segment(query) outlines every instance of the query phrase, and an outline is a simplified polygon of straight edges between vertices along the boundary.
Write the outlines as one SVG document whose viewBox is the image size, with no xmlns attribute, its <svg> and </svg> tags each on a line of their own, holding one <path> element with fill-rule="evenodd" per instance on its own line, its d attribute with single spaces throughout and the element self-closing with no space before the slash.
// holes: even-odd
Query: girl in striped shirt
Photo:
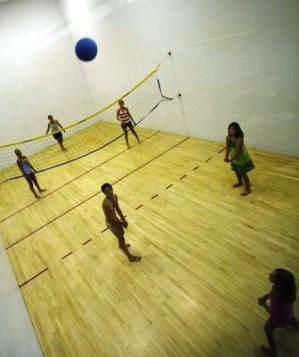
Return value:
<svg viewBox="0 0 299 357">
<path fill-rule="evenodd" d="M 124 132 L 126 144 L 127 144 L 127 148 L 131 148 L 130 147 L 128 140 L 128 128 L 133 134 L 136 138 L 139 144 L 140 140 L 135 130 L 134 131 L 134 126 L 136 126 L 136 124 L 129 111 L 127 107 L 124 106 L 124 102 L 123 100 L 119 100 L 118 105 L 119 103 L 119 108 L 118 108 L 116 116 L 119 121 L 121 122 L 121 126 Z"/>
</svg>

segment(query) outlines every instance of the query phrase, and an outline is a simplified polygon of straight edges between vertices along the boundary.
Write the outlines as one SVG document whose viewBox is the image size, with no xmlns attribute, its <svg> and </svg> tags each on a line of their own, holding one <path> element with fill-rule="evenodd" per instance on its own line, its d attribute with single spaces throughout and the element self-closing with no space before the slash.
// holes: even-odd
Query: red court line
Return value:
<svg viewBox="0 0 299 357">
<path fill-rule="evenodd" d="M 33 205 L 42 199 L 43 199 L 49 196 L 64 187 L 71 183 L 90 172 L 97 168 L 101 166 L 120 155 L 130 149 L 126 149 L 104 161 L 92 168 L 80 175 L 60 186 L 54 190 L 43 196 L 38 200 L 32 202 L 26 206 L 13 213 L 1 220 L 0 221 L 1 224 L 3 222 L 15 215 L 19 213 L 25 209 Z M 157 131 L 152 134 L 141 141 L 144 141 L 159 133 L 161 131 Z M 135 144 L 131 148 L 138 145 L 139 144 Z"/>
<path fill-rule="evenodd" d="M 26 281 L 19 285 L 20 288 L 24 286 L 24 285 L 28 283 L 34 279 L 48 270 L 49 269 L 48 267 L 46 268 L 32 277 Z"/>
<path fill-rule="evenodd" d="M 51 223 L 52 223 L 66 214 L 86 202 L 100 193 L 101 192 L 96 192 L 96 193 L 87 198 L 71 208 L 67 210 L 61 214 L 28 234 L 6 247 L 5 247 L 7 250 L 11 248 L 22 241 L 26 239 L 46 226 Z M 189 139 L 191 137 L 187 137 L 171 147 L 161 153 L 155 157 L 151 159 L 129 173 L 112 183 L 112 185 L 114 185 L 119 182 L 126 178 L 155 160 L 171 150 Z"/>
</svg>

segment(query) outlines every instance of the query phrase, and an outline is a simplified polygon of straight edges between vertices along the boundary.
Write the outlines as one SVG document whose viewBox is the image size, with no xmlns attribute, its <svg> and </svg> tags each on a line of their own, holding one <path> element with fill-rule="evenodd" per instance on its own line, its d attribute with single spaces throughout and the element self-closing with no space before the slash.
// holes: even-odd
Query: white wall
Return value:
<svg viewBox="0 0 299 357">
<path fill-rule="evenodd" d="M 50 111 L 67 122 L 83 117 L 127 91 L 149 71 L 171 50 L 173 59 L 164 61 L 161 71 L 162 86 L 166 94 L 175 95 L 179 91 L 183 94 L 181 103 L 177 100 L 159 107 L 143 124 L 149 127 L 221 141 L 226 134 L 227 126 L 231 121 L 239 121 L 245 133 L 247 145 L 278 152 L 299 155 L 298 137 L 299 131 L 299 1 L 295 0 L 105 0 L 13 0 L 0 6 L 0 50 L 6 49 L 5 41 L 9 43 L 12 29 L 17 40 L 20 35 L 19 24 L 29 23 L 32 31 L 29 37 L 36 33 L 37 27 L 42 35 L 35 41 L 41 44 L 51 42 L 42 49 L 26 56 L 22 54 L 22 63 L 13 55 L 1 61 L 0 71 L 5 73 L 1 84 L 5 99 L 1 98 L 0 116 L 10 123 L 5 129 L 5 140 L 13 135 L 25 136 L 44 127 L 40 123 Z M 95 39 L 99 45 L 99 53 L 95 61 L 86 64 L 78 61 L 73 54 L 73 43 L 82 36 L 89 36 Z M 25 130 L 20 134 L 13 131 L 11 127 L 12 122 Z M 79 22 L 73 10 L 78 2 L 81 6 Z M 1 21 L 10 12 L 9 26 Z M 24 126 L 26 120 L 30 120 L 30 128 Z M 3 43 L 2 30 L 6 30 Z M 172 71 L 173 65 L 175 80 Z"/>
<path fill-rule="evenodd" d="M 13 0 L 0 5 L 0 89 L 1 93 L 0 100 L 0 141 L 2 145 L 10 142 L 41 135 L 45 133 L 48 121 L 47 116 L 52 114 L 60 119 L 62 123 L 72 122 L 96 110 L 80 63 L 75 58 L 72 41 L 66 26 L 57 2 L 52 0 Z"/>
</svg>

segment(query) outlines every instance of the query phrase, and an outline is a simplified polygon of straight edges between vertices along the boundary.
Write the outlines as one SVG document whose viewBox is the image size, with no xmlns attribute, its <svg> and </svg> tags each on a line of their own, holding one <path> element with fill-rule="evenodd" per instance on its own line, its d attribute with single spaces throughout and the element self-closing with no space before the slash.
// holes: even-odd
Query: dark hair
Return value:
<svg viewBox="0 0 299 357">
<path fill-rule="evenodd" d="M 274 274 L 274 283 L 273 288 L 274 296 L 281 300 L 285 302 L 292 303 L 294 303 L 296 299 L 296 285 L 294 275 L 288 271 L 284 269 L 275 269 Z"/>
<path fill-rule="evenodd" d="M 121 98 L 118 102 L 118 104 L 122 104 L 120 103 L 124 104 L 123 98 L 122 100 Z"/>
<path fill-rule="evenodd" d="M 52 115 L 48 115 L 48 119 L 52 119 L 54 117 Z"/>
<path fill-rule="evenodd" d="M 243 138 L 244 136 L 244 134 L 240 127 L 240 126 L 237 122 L 233 122 L 229 124 L 228 129 L 228 130 L 232 127 L 234 127 L 236 131 L 236 138 L 240 138 L 239 137 Z"/>
<path fill-rule="evenodd" d="M 105 189 L 109 187 L 110 188 L 112 188 L 111 184 L 107 183 L 105 183 L 101 186 L 101 190 L 103 193 Z"/>
</svg>

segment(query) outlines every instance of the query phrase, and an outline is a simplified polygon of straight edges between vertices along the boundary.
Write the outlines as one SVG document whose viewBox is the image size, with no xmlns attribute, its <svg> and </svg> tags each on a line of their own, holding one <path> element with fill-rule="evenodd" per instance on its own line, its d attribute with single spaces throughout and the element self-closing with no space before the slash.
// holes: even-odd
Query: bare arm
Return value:
<svg viewBox="0 0 299 357">
<path fill-rule="evenodd" d="M 118 203 L 118 199 L 116 195 L 115 198 L 116 196 L 116 210 L 121 220 L 123 227 L 126 228 L 128 227 L 128 223 L 125 218 L 120 208 Z"/>
<path fill-rule="evenodd" d="M 117 109 L 116 115 L 116 119 L 119 121 L 120 121 L 119 114 L 120 113 L 120 109 Z"/>
<path fill-rule="evenodd" d="M 135 126 L 136 124 L 136 123 L 130 113 L 128 108 L 126 107 L 127 112 L 130 119 L 131 119 L 134 124 Z"/>
<path fill-rule="evenodd" d="M 229 136 L 226 136 L 226 143 L 225 152 L 225 156 L 224 160 L 225 162 L 229 162 Z"/>
<path fill-rule="evenodd" d="M 48 122 L 48 125 L 47 129 L 46 134 L 48 134 L 50 128 L 50 124 Z"/>
<path fill-rule="evenodd" d="M 270 314 L 272 313 L 271 310 L 270 306 L 269 306 L 265 301 L 262 305 L 266 311 Z"/>
<path fill-rule="evenodd" d="M 32 165 L 27 158 L 26 156 L 26 160 L 30 167 L 32 168 L 33 172 L 37 173 L 36 172 L 36 171 Z"/>
<path fill-rule="evenodd" d="M 61 124 L 60 124 L 58 120 L 56 120 L 56 122 L 61 129 L 65 132 L 65 130 Z"/>
<path fill-rule="evenodd" d="M 115 207 L 118 214 L 121 220 L 125 220 L 125 218 L 119 206 L 118 202 L 118 198 L 115 194 L 115 199 L 116 205 Z"/>
<path fill-rule="evenodd" d="M 271 291 L 258 299 L 258 301 L 259 305 L 263 306 L 266 311 L 270 314 L 272 314 L 272 312 L 270 306 L 265 302 L 269 299 L 270 299 L 273 293 L 273 288 Z"/>
<path fill-rule="evenodd" d="M 268 293 L 258 299 L 258 303 L 261 305 L 262 305 L 270 298 L 271 294 L 271 293 L 272 292 Z"/>
<path fill-rule="evenodd" d="M 20 160 L 17 160 L 17 163 L 18 167 L 22 173 L 24 176 L 25 174 L 25 173 L 22 167 Z"/>
</svg>

